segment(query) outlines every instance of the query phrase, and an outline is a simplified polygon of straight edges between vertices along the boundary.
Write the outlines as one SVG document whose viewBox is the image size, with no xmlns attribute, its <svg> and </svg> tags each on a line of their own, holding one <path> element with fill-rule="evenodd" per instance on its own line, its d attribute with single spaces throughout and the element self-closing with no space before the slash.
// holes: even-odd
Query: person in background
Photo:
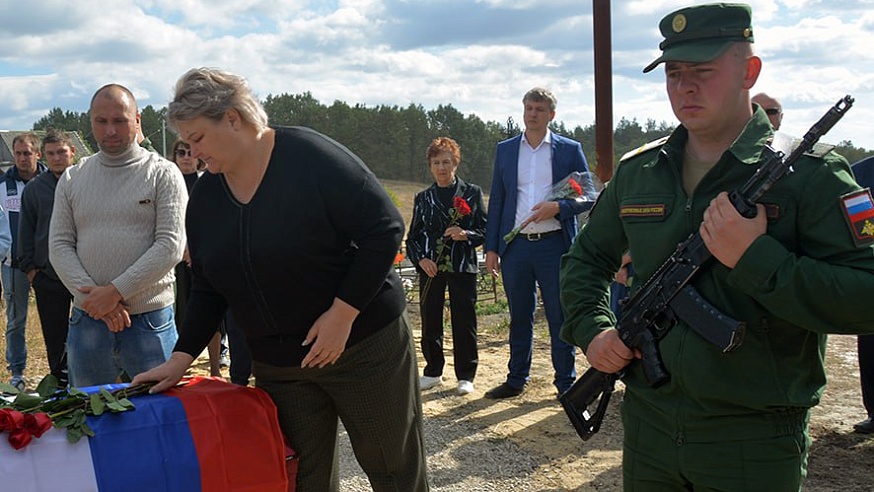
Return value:
<svg viewBox="0 0 874 492">
<path fill-rule="evenodd" d="M 874 434 L 874 334 L 862 334 L 857 337 L 857 345 L 862 401 L 867 414 L 865 419 L 853 425 L 854 432 L 865 434 Z M 856 180 L 859 185 L 869 190 L 874 187 L 874 155 L 858 161 L 851 167 Z"/>
<path fill-rule="evenodd" d="M 0 205 L 0 262 L 5 263 L 7 259 L 11 254 L 12 241 L 12 237 L 9 225 L 9 219 L 4 206 L 1 202 Z M 15 385 L 19 390 L 24 387 L 25 382 L 22 376 L 20 385 Z M 2 292 L 2 286 L 0 286 L 0 292 Z"/>
<path fill-rule="evenodd" d="M 150 139 L 144 135 L 142 128 L 141 121 L 137 124 L 136 133 L 136 141 L 138 145 L 147 150 L 154 153 L 158 153 Z"/>
<path fill-rule="evenodd" d="M 499 143 L 497 147 L 488 210 L 486 238 L 486 269 L 495 277 L 501 269 L 511 317 L 509 339 L 510 354 L 506 381 L 485 393 L 486 398 L 498 399 L 517 396 L 522 393 L 528 381 L 532 359 L 533 325 L 536 302 L 536 286 L 539 286 L 551 338 L 551 358 L 554 371 L 554 384 L 560 394 L 567 390 L 576 378 L 574 346 L 560 339 L 559 332 L 563 319 L 559 297 L 559 270 L 561 256 L 566 252 L 578 230 L 577 215 L 591 208 L 592 203 L 570 199 L 543 201 L 553 185 L 573 172 L 589 172 L 580 143 L 553 133 L 547 126 L 555 118 L 557 101 L 553 93 L 543 88 L 533 88 L 522 99 L 524 113 L 525 133 Z M 503 239 L 515 226 L 526 224 L 510 245 Z"/>
<path fill-rule="evenodd" d="M 455 374 L 457 379 L 457 392 L 462 396 L 474 391 L 473 382 L 478 364 L 476 304 L 478 263 L 476 248 L 484 242 L 486 219 L 481 188 L 457 177 L 456 172 L 461 161 L 460 147 L 452 138 L 438 137 L 432 141 L 427 150 L 426 158 L 435 183 L 415 196 L 412 220 L 406 243 L 407 254 L 419 273 L 420 308 L 422 321 L 421 349 L 426 363 L 419 387 L 424 390 L 441 384 L 445 360 L 443 352 L 443 317 L 446 287 L 449 291 Z M 463 216 L 453 202 L 460 198 L 469 209 Z"/>
<path fill-rule="evenodd" d="M 216 333 L 207 346 L 211 376 L 221 376 L 221 367 L 229 367 L 231 381 L 235 384 L 248 385 L 251 372 L 251 357 L 242 332 L 229 312 L 220 323 Z M 205 165 L 202 161 L 192 156 L 190 145 L 178 138 L 173 145 L 172 158 L 182 173 L 189 196 L 197 180 L 203 172 Z M 175 318 L 177 327 L 184 326 L 185 312 L 191 286 L 191 262 L 187 246 L 182 260 L 176 267 L 176 306 Z M 228 355 L 227 339 L 235 346 L 232 356 Z"/>
<path fill-rule="evenodd" d="M 765 111 L 772 126 L 775 131 L 780 129 L 783 117 L 782 106 L 778 100 L 763 92 L 757 94 L 751 98 L 751 102 L 757 104 Z"/>
<path fill-rule="evenodd" d="M 621 265 L 619 269 L 616 273 L 610 289 L 611 303 L 611 310 L 617 319 L 621 318 L 623 304 L 629 296 L 630 289 L 634 274 L 634 271 L 630 256 L 627 252 L 623 256 Z"/>
<path fill-rule="evenodd" d="M 135 139 L 140 117 L 133 94 L 126 87 L 110 84 L 99 89 L 92 98 L 90 109 L 91 126 L 100 151 L 66 170 L 57 184 L 49 237 L 49 259 L 63 283 L 74 296 L 74 306 L 69 323 L 67 349 L 70 384 L 77 387 L 105 384 L 149 369 L 166 361 L 177 338 L 173 313 L 174 291 L 174 266 L 182 259 L 185 242 L 184 220 L 187 197 L 183 177 L 173 163 L 139 146 Z"/>
<path fill-rule="evenodd" d="M 622 471 L 625 490 L 800 490 L 807 466 L 810 408 L 818 403 L 826 383 L 824 359 L 828 332 L 874 332 L 874 311 L 868 308 L 874 287 L 874 235 L 853 222 L 856 207 L 874 209 L 869 192 L 859 189 L 844 158 L 824 146 L 794 162 L 794 172 L 779 180 L 760 198 L 755 218 L 743 218 L 729 201 L 728 192 L 742 187 L 768 157 L 763 147 L 775 133 L 762 107 L 751 105 L 749 92 L 761 72 L 762 60 L 754 54 L 752 15 L 749 5 L 719 3 L 683 8 L 666 15 L 660 22 L 662 55 L 643 70 L 647 73 L 664 62 L 666 93 L 680 125 L 666 140 L 645 146 L 622 162 L 562 263 L 562 304 L 567 314 L 561 336 L 583 349 L 591 366 L 604 373 L 624 372 L 625 393 L 621 407 L 624 438 Z M 726 354 L 680 319 L 659 334 L 657 347 L 669 379 L 659 387 L 649 387 L 638 354 L 625 345 L 615 327 L 606 292 L 627 250 L 633 259 L 637 284 L 644 284 L 685 239 L 697 231 L 713 257 L 689 283 L 719 311 L 747 324 L 742 346 Z"/>
<path fill-rule="evenodd" d="M 50 372 L 57 379 L 60 389 L 68 385 L 68 375 L 66 357 L 66 344 L 72 295 L 60 280 L 49 259 L 49 233 L 55 193 L 58 181 L 65 170 L 74 164 L 76 149 L 70 136 L 62 131 L 49 129 L 43 139 L 43 153 L 49 172 L 40 174 L 25 186 L 22 198 L 18 237 L 19 241 L 18 258 L 19 269 L 26 274 L 34 291 Z"/>
<path fill-rule="evenodd" d="M 176 297 L 174 309 L 174 317 L 177 328 L 182 327 L 184 323 L 185 311 L 191 285 L 190 260 L 186 246 L 182 261 L 175 266 Z M 189 196 L 200 174 L 198 167 L 198 160 L 192 157 L 189 145 L 178 138 L 173 144 L 170 159 L 176 164 L 183 176 L 187 192 Z M 219 329 L 208 345 L 208 350 L 211 376 L 221 376 L 221 366 L 220 362 L 222 333 L 225 329 L 221 324 Z M 148 149 L 143 144 L 144 140 L 140 140 L 139 145 Z M 142 132 L 138 131 L 138 140 Z"/>
<path fill-rule="evenodd" d="M 26 385 L 24 376 L 27 360 L 26 329 L 30 288 L 30 283 L 26 274 L 18 268 L 18 230 L 21 198 L 25 185 L 48 168 L 38 160 L 41 156 L 39 136 L 29 131 L 15 136 L 12 144 L 15 163 L 0 178 L 0 202 L 4 209 L 12 239 L 11 251 L 0 268 L 2 275 L 3 292 L 6 305 L 6 359 L 11 376 L 10 384 L 20 390 L 24 390 Z"/>
<path fill-rule="evenodd" d="M 338 418 L 342 419 L 355 454 L 374 491 L 428 491 L 423 438 L 421 402 L 412 334 L 406 317 L 403 287 L 393 265 L 404 231 L 403 219 L 379 181 L 360 159 L 332 139 L 307 128 L 269 128 L 266 113 L 242 77 L 217 69 L 198 67 L 181 76 L 168 109 L 168 120 L 183 140 L 190 143 L 193 154 L 206 162 L 208 173 L 200 178 L 192 194 L 186 218 L 193 282 L 184 325 L 174 352 L 165 364 L 135 377 L 133 384 L 154 381 L 153 393 L 174 386 L 214 335 L 216 325 L 229 308 L 244 331 L 252 356 L 256 386 L 267 392 L 277 406 L 281 429 L 300 457 L 297 478 L 298 490 L 338 491 Z"/>
</svg>

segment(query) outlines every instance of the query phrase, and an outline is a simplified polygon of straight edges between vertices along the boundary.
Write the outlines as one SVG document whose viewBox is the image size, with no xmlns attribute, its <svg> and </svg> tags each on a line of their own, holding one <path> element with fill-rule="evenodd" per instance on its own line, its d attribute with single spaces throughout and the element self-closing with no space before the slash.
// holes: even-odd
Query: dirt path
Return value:
<svg viewBox="0 0 874 492">
<path fill-rule="evenodd" d="M 536 336 L 532 380 L 522 397 L 499 401 L 485 399 L 482 394 L 505 379 L 507 350 L 504 335 L 486 331 L 481 335 L 480 363 L 475 392 L 467 397 L 456 396 L 451 365 L 443 374 L 448 377 L 445 385 L 423 392 L 423 401 L 430 480 L 434 491 L 621 491 L 621 429 L 617 406 L 623 392 L 617 391 L 600 433 L 585 443 L 578 438 L 558 404 L 551 382 L 551 368 L 548 362 L 548 342 L 542 332 Z M 809 475 L 804 490 L 820 492 L 871 490 L 874 482 L 874 440 L 852 433 L 852 426 L 864 413 L 859 392 L 855 336 L 832 336 L 830 342 L 827 363 L 830 381 L 822 403 L 813 412 L 811 428 L 814 441 L 810 454 Z M 366 480 L 356 464 L 344 439 L 343 490 L 369 490 Z M 587 367 L 581 358 L 577 368 Z"/>
<path fill-rule="evenodd" d="M 438 492 L 461 491 L 621 491 L 621 429 L 617 407 L 623 392 L 617 391 L 600 433 L 585 443 L 578 438 L 559 406 L 551 381 L 551 368 L 548 361 L 548 341 L 543 328 L 537 330 L 531 383 L 521 397 L 500 401 L 484 399 L 483 392 L 505 380 L 507 353 L 505 329 L 506 314 L 480 316 L 480 364 L 474 393 L 464 397 L 456 396 L 450 356 L 446 371 L 447 383 L 423 393 L 424 424 L 429 475 L 433 490 Z M 809 475 L 804 490 L 814 492 L 869 491 L 874 483 L 874 438 L 852 433 L 852 425 L 864 415 L 859 388 L 855 336 L 831 336 L 827 358 L 829 383 L 821 404 L 813 410 L 811 428 L 814 441 L 810 452 Z M 371 489 L 343 435 L 341 457 L 342 491 L 367 491 Z M 48 370 L 38 323 L 30 322 L 27 331 L 29 353 L 28 376 L 35 381 Z M 198 374 L 208 373 L 208 363 L 204 353 L 191 372 Z M 412 325 L 418 327 L 417 307 L 410 310 Z M 0 378 L 6 380 L 8 373 L 0 366 Z M 582 371 L 586 366 L 581 356 L 577 368 Z M 6 348 L 0 336 L 0 354 Z M 451 347 L 451 340 L 447 338 L 447 354 Z M 0 330 L 5 328 L 4 320 L 0 319 Z"/>
</svg>

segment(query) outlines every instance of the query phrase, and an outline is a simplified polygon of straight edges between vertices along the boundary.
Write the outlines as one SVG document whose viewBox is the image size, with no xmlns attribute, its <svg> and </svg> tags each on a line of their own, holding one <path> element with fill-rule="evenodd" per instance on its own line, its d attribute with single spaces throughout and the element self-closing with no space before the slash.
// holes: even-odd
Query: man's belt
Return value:
<svg viewBox="0 0 874 492">
<path fill-rule="evenodd" d="M 538 241 L 552 236 L 561 234 L 562 230 L 560 229 L 550 231 L 533 233 L 519 233 L 518 237 L 525 239 L 529 241 Z"/>
</svg>

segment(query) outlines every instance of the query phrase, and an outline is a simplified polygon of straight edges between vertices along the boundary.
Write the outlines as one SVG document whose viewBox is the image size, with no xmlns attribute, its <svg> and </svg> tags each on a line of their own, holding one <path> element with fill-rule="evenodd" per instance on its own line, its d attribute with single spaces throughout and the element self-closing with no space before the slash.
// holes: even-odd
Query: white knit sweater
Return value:
<svg viewBox="0 0 874 492">
<path fill-rule="evenodd" d="M 74 296 L 74 305 L 80 307 L 86 296 L 77 290 L 84 286 L 104 286 L 112 283 L 122 296 L 131 314 L 138 314 L 166 307 L 174 303 L 174 266 L 181 260 L 185 243 L 184 221 L 187 195 L 182 175 L 173 163 L 134 144 L 121 156 L 109 156 L 100 151 L 66 170 L 58 182 L 49 234 L 50 260 L 62 281 Z"/>
</svg>

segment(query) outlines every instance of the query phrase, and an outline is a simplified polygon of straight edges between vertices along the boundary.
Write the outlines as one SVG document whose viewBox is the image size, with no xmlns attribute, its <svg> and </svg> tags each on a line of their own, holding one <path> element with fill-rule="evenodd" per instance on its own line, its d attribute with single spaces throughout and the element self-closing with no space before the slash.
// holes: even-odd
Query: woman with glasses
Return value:
<svg viewBox="0 0 874 492">
<path fill-rule="evenodd" d="M 280 427 L 299 456 L 297 490 L 338 491 L 338 418 L 342 420 L 357 459 L 375 491 L 428 491 L 423 440 L 421 399 L 416 385 L 417 369 L 412 334 L 406 317 L 404 290 L 393 264 L 404 233 L 403 219 L 378 179 L 357 156 L 330 138 L 304 127 L 268 127 L 266 113 L 242 77 L 214 68 L 191 69 L 178 81 L 174 98 L 168 107 L 168 120 L 208 168 L 192 193 L 187 214 L 187 231 L 193 271 L 193 285 L 185 322 L 173 354 L 165 364 L 137 376 L 133 384 L 156 381 L 153 391 L 161 391 L 177 383 L 212 336 L 214 326 L 229 306 L 244 332 L 251 352 L 256 386 L 268 393 L 277 406 Z"/>
<path fill-rule="evenodd" d="M 176 296 L 175 317 L 176 327 L 181 328 L 183 324 L 191 282 L 190 261 L 187 247 L 183 256 L 183 261 L 176 265 L 175 269 L 176 281 Z M 189 145 L 178 138 L 173 145 L 170 158 L 177 166 L 182 173 L 189 196 L 193 187 L 199 176 L 198 160 L 192 157 Z M 212 376 L 221 376 L 219 355 L 221 342 L 221 334 L 217 332 L 214 338 L 209 343 L 208 349 L 210 364 L 210 372 Z"/>
</svg>

